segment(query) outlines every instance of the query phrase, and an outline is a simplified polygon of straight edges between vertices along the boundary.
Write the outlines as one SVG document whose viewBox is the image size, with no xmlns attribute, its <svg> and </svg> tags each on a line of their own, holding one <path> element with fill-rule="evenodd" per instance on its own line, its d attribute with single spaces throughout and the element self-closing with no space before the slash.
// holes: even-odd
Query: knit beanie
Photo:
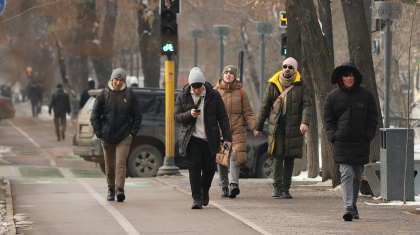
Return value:
<svg viewBox="0 0 420 235">
<path fill-rule="evenodd" d="M 138 84 L 138 82 L 137 77 L 133 76 L 130 78 L 130 82 L 131 86 L 133 84 Z"/>
<path fill-rule="evenodd" d="M 110 80 L 114 79 L 115 78 L 122 78 L 125 82 L 126 80 L 126 72 L 125 70 L 121 68 L 116 68 L 118 69 L 113 70 L 113 72 L 112 72 Z"/>
<path fill-rule="evenodd" d="M 233 65 L 229 65 L 224 68 L 222 76 L 223 76 L 223 74 L 227 71 L 228 71 L 234 74 L 236 80 L 237 78 L 237 72 L 238 72 L 237 68 Z"/>
<path fill-rule="evenodd" d="M 205 80 L 203 75 L 200 69 L 201 68 L 195 67 L 190 71 L 189 78 L 189 83 L 190 85 L 194 83 L 205 83 Z"/>
<path fill-rule="evenodd" d="M 292 65 L 295 69 L 296 72 L 298 69 L 298 63 L 294 58 L 290 57 L 288 57 L 285 61 L 284 59 L 283 65 L 288 64 Z"/>
</svg>

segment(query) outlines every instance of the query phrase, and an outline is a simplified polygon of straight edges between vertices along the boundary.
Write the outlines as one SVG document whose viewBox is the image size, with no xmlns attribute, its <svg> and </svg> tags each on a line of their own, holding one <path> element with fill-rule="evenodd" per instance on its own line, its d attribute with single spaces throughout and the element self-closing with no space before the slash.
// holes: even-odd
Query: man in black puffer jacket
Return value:
<svg viewBox="0 0 420 235">
<path fill-rule="evenodd" d="M 209 202 L 209 191 L 216 167 L 215 161 L 216 155 L 220 150 L 220 138 L 219 125 L 222 132 L 224 141 L 228 148 L 231 149 L 232 136 L 231 134 L 229 120 L 224 103 L 220 94 L 217 90 L 213 90 L 213 86 L 205 80 L 201 71 L 198 67 L 194 67 L 189 74 L 189 84 L 185 85 L 182 93 L 180 93 L 176 99 L 174 117 L 176 122 L 181 124 L 181 131 L 179 140 L 180 154 L 189 158 L 189 175 L 193 201 L 192 209 L 202 209 L 202 205 L 207 206 Z"/>
<path fill-rule="evenodd" d="M 59 84 L 56 86 L 57 90 L 52 96 L 52 98 L 49 107 L 49 114 L 51 117 L 51 112 L 53 108 L 54 112 L 54 119 L 55 129 L 57 137 L 57 141 L 60 141 L 60 138 L 65 139 L 66 121 L 66 114 L 67 112 L 69 116 L 71 112 L 70 100 L 68 94 L 64 92 L 62 84 Z"/>
<path fill-rule="evenodd" d="M 118 202 L 123 202 L 125 198 L 124 188 L 126 173 L 126 162 L 132 140 L 138 133 L 142 119 L 142 115 L 139 102 L 136 97 L 135 93 L 131 89 L 127 89 L 126 82 L 126 74 L 125 70 L 118 68 L 113 71 L 107 87 L 98 94 L 93 107 L 90 120 L 96 135 L 101 141 L 104 152 L 106 177 L 108 186 L 108 192 L 107 201 L 114 201 L 116 193 Z"/>
<path fill-rule="evenodd" d="M 364 168 L 364 164 L 369 163 L 370 143 L 375 136 L 378 123 L 378 117 L 375 99 L 371 91 L 360 86 L 363 77 L 353 62 L 346 62 L 335 68 L 331 76 L 331 84 L 337 83 L 338 87 L 329 93 L 326 98 L 324 106 L 324 118 L 326 133 L 329 141 L 334 144 L 334 148 L 333 153 L 334 161 L 340 165 L 342 193 L 345 207 L 345 212 L 342 218 L 346 221 L 352 221 L 353 217 L 358 220 L 359 216 L 356 204 L 362 180 L 361 178 Z"/>
</svg>

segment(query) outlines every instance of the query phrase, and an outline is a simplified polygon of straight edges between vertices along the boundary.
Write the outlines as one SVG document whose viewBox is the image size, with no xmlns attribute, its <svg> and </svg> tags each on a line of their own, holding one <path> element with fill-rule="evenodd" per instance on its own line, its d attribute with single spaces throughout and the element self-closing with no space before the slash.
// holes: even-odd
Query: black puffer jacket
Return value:
<svg viewBox="0 0 420 235">
<path fill-rule="evenodd" d="M 232 141 L 232 134 L 231 134 L 229 121 L 225 106 L 219 91 L 213 90 L 213 86 L 207 82 L 205 83 L 206 95 L 204 101 L 204 124 L 211 155 L 214 156 L 220 151 L 220 141 L 219 124 L 225 141 Z M 196 119 L 191 114 L 191 109 L 196 108 L 191 94 L 191 89 L 189 83 L 183 87 L 183 92 L 179 94 L 176 99 L 174 117 L 176 122 L 181 124 L 181 130 L 179 139 L 180 153 L 182 156 L 186 156 L 186 150 L 192 133 L 191 128 L 195 128 Z"/>
<path fill-rule="evenodd" d="M 367 89 L 360 86 L 363 76 L 352 62 L 347 62 L 333 70 L 331 78 L 332 84 L 338 83 L 338 87 L 328 94 L 324 106 L 324 119 L 328 140 L 334 144 L 333 156 L 336 163 L 342 163 L 352 165 L 361 165 L 369 163 L 370 143 L 375 136 L 378 123 L 377 115 L 376 103 L 372 92 Z M 350 69 L 355 76 L 355 84 L 351 90 L 344 87 L 341 82 L 341 72 L 345 69 Z M 344 110 L 351 99 L 355 99 L 348 109 Z"/>
<path fill-rule="evenodd" d="M 60 115 L 58 116 L 65 115 L 66 113 L 70 114 L 71 110 L 70 103 L 69 95 L 66 93 L 65 93 L 63 89 L 59 89 L 58 91 L 53 94 L 49 107 L 49 111 L 50 115 L 53 108 L 54 112 L 54 115 Z"/>
<path fill-rule="evenodd" d="M 125 98 L 126 89 L 125 85 L 122 90 L 116 91 L 113 89 L 111 83 L 109 86 L 100 92 L 97 97 L 94 104 L 90 120 L 97 138 L 103 138 L 107 143 L 117 144 L 119 143 L 130 134 L 135 137 L 140 128 L 140 125 L 142 121 L 142 115 L 139 102 L 136 97 L 135 93 L 130 89 L 129 89 L 131 101 L 131 110 L 129 110 L 129 105 Z M 107 93 L 108 97 L 105 97 Z"/>
</svg>

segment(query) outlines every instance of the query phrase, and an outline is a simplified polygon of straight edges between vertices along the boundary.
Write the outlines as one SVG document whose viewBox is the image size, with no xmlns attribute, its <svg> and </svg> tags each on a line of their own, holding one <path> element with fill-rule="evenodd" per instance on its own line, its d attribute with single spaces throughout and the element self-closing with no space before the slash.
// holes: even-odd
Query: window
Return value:
<svg viewBox="0 0 420 235">
<path fill-rule="evenodd" d="M 154 114 L 155 96 L 152 94 L 137 94 L 137 97 L 139 101 L 143 117 L 152 117 Z"/>
</svg>

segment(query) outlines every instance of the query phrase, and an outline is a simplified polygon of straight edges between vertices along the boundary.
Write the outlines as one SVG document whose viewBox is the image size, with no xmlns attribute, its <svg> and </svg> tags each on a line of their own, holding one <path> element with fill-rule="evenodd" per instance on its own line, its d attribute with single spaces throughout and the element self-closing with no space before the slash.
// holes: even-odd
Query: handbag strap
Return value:
<svg viewBox="0 0 420 235">
<path fill-rule="evenodd" d="M 275 101 L 273 105 L 273 109 L 275 107 L 278 102 L 279 102 L 281 98 L 287 94 L 289 90 L 290 90 L 295 86 L 293 85 L 290 86 L 279 95 Z"/>
<path fill-rule="evenodd" d="M 203 96 L 200 96 L 200 97 L 196 105 L 196 109 L 197 108 L 200 106 Z"/>
<path fill-rule="evenodd" d="M 341 118 L 341 117 L 344 113 L 352 104 L 353 102 L 357 100 L 357 98 L 353 98 L 353 99 L 349 101 L 345 107 L 338 116 L 338 119 L 337 120 Z"/>
</svg>

